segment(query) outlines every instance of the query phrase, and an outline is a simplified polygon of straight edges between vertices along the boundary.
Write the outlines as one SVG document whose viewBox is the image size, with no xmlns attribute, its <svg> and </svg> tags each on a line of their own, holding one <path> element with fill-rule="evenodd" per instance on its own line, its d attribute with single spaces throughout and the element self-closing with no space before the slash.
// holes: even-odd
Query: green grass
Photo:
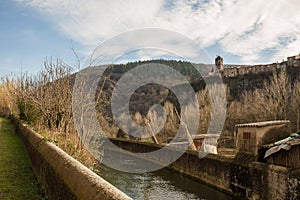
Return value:
<svg viewBox="0 0 300 200">
<path fill-rule="evenodd" d="M 0 118 L 0 170 L 0 199 L 31 200 L 41 199 L 45 199 L 42 194 L 39 184 L 32 170 L 31 165 L 24 147 L 22 142 L 19 137 L 15 132 L 13 125 L 6 119 Z"/>
</svg>

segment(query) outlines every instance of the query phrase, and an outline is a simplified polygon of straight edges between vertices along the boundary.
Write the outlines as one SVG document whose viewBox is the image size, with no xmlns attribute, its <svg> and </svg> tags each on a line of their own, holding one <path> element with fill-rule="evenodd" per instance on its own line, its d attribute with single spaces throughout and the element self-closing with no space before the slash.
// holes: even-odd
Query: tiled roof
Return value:
<svg viewBox="0 0 300 200">
<path fill-rule="evenodd" d="M 234 125 L 237 127 L 262 127 L 272 125 L 277 125 L 290 123 L 290 121 L 288 120 L 277 120 L 275 121 L 270 121 L 260 122 L 250 123 L 240 124 Z"/>
</svg>

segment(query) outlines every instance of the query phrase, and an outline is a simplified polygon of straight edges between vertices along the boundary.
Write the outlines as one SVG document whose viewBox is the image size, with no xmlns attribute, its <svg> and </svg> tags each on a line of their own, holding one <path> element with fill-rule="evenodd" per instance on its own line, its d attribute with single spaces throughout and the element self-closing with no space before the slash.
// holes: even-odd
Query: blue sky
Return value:
<svg viewBox="0 0 300 200">
<path fill-rule="evenodd" d="M 24 72 L 35 73 L 41 69 L 41 67 L 46 59 L 51 59 L 62 58 L 67 63 L 71 65 L 76 65 L 76 60 L 73 55 L 72 48 L 80 48 L 77 42 L 57 31 L 54 25 L 33 8 L 21 4 L 16 2 L 6 1 L 0 1 L 0 23 L 1 27 L 0 36 L 0 76 L 9 75 L 9 74 L 18 75 L 21 73 L 21 67 Z"/>
<path fill-rule="evenodd" d="M 36 73 L 41 67 L 46 58 L 61 58 L 66 63 L 75 67 L 77 62 L 72 50 L 73 47 L 82 61 L 102 42 L 123 32 L 144 28 L 155 28 L 166 29 L 180 33 L 193 40 L 207 51 L 208 55 L 213 59 L 217 53 L 223 56 L 225 63 L 236 64 L 247 64 L 264 63 L 280 61 L 288 56 L 300 54 L 300 5 L 297 0 L 250 0 L 177 0 L 173 1 L 165 0 L 155 0 L 151 1 L 139 0 L 130 0 L 126 1 L 116 0 L 102 0 L 98 1 L 90 0 L 83 1 L 71 0 L 67 1 L 53 0 L 49 1 L 35 0 L 18 0 L 8 1 L 0 1 L 0 76 L 11 74 L 21 74 L 21 67 L 23 72 Z M 160 56 L 149 54 L 146 58 L 156 58 Z M 136 54 L 133 58 L 139 58 Z M 146 57 L 141 55 L 141 59 Z"/>
</svg>

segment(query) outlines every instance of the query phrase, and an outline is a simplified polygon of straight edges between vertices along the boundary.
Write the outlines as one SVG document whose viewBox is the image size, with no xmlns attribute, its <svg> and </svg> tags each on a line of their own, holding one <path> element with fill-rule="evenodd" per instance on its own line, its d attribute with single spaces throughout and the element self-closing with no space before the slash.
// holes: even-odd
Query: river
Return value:
<svg viewBox="0 0 300 200">
<path fill-rule="evenodd" d="M 166 168 L 153 172 L 142 173 L 138 174 L 134 173 L 127 173 L 118 171 L 110 168 L 102 164 L 98 170 L 98 174 L 112 184 L 132 198 L 142 200 L 142 199 L 149 200 L 165 200 L 169 199 L 180 200 L 194 199 L 203 200 L 225 200 L 234 199 L 234 198 L 215 189 L 206 185 L 193 180 L 177 173 L 171 170 Z M 114 160 L 122 165 L 136 165 L 133 159 L 126 155 L 120 155 L 116 153 L 110 153 L 106 155 L 106 159 L 110 159 Z M 146 161 L 139 161 L 144 163 L 144 165 Z"/>
</svg>

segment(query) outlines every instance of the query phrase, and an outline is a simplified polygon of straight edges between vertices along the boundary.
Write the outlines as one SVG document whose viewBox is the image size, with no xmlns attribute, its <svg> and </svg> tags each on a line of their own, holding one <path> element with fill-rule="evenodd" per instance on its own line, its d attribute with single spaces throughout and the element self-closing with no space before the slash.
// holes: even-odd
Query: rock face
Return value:
<svg viewBox="0 0 300 200">
<path fill-rule="evenodd" d="M 230 89 L 230 93 L 233 98 L 236 98 L 245 91 L 253 90 L 257 88 L 262 88 L 265 81 L 270 79 L 274 73 L 285 69 L 292 83 L 300 78 L 300 53 L 299 55 L 290 57 L 287 58 L 287 61 L 278 62 L 276 63 L 256 65 L 232 65 L 224 64 L 222 57 L 218 56 L 215 60 L 215 64 L 221 73 L 223 78 L 224 83 L 226 83 Z"/>
</svg>

